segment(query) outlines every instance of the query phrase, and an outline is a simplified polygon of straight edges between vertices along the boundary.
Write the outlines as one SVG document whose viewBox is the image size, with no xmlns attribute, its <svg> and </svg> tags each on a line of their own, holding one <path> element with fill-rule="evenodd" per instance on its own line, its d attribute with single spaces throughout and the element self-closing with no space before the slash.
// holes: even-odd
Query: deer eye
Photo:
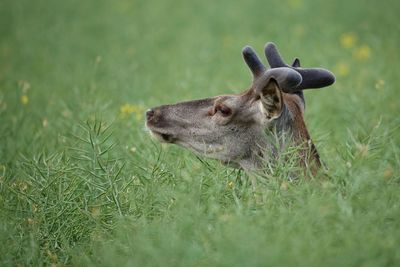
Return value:
<svg viewBox="0 0 400 267">
<path fill-rule="evenodd" d="M 223 117 L 227 117 L 231 115 L 232 114 L 232 110 L 228 107 L 223 105 L 219 105 L 215 107 L 215 113 L 219 112 Z"/>
</svg>

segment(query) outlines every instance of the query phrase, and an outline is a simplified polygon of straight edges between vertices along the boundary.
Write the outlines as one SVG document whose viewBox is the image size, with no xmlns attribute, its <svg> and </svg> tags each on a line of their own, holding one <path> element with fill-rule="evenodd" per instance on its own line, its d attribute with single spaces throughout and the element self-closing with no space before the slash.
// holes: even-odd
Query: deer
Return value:
<svg viewBox="0 0 400 267">
<path fill-rule="evenodd" d="M 311 165 L 314 173 L 321 169 L 321 161 L 317 150 L 311 139 L 304 120 L 305 100 L 303 90 L 331 86 L 335 81 L 335 77 L 332 72 L 322 68 L 301 68 L 299 59 L 295 58 L 291 65 L 286 64 L 274 43 L 270 42 L 265 45 L 264 52 L 270 68 L 266 68 L 251 46 L 245 46 L 242 51 L 243 58 L 252 73 L 252 82 L 250 87 L 242 93 L 236 94 L 227 94 L 203 99 L 180 102 L 175 104 L 158 106 L 147 110 L 145 123 L 152 136 L 164 143 L 176 144 L 206 157 L 218 160 L 233 167 L 249 171 L 261 169 L 265 160 L 271 160 L 279 154 L 276 139 L 283 146 L 287 143 L 299 145 L 301 148 L 298 153 L 299 164 L 306 169 Z"/>
</svg>

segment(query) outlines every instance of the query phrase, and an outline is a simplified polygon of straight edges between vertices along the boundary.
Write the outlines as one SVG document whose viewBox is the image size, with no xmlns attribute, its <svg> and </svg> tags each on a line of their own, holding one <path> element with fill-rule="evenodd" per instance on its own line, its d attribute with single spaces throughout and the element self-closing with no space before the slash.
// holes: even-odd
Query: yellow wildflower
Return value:
<svg viewBox="0 0 400 267">
<path fill-rule="evenodd" d="M 24 181 L 19 181 L 21 180 L 14 182 L 12 185 L 12 187 L 17 188 L 21 191 L 26 191 L 28 188 L 28 184 Z"/>
<path fill-rule="evenodd" d="M 234 184 L 231 180 L 228 184 L 229 187 L 232 188 L 234 187 Z"/>
<path fill-rule="evenodd" d="M 42 122 L 43 127 L 46 128 L 48 125 L 48 119 L 46 118 L 44 118 Z"/>
<path fill-rule="evenodd" d="M 128 104 L 124 104 L 124 105 L 120 107 L 120 111 L 122 115 L 125 115 L 134 114 L 136 119 L 141 121 L 144 110 L 144 107 L 137 105 Z"/>
<path fill-rule="evenodd" d="M 340 38 L 340 42 L 342 46 L 343 47 L 347 49 L 351 48 L 356 44 L 357 40 L 357 36 L 353 33 L 343 33 Z"/>
<path fill-rule="evenodd" d="M 280 189 L 284 191 L 287 191 L 289 186 L 289 183 L 287 181 L 283 181 L 280 186 Z"/>
<path fill-rule="evenodd" d="M 95 60 L 95 65 L 97 65 L 102 61 L 102 57 L 101 56 L 97 56 Z"/>
<path fill-rule="evenodd" d="M 385 85 L 385 81 L 382 79 L 380 79 L 376 82 L 375 87 L 377 90 L 383 90 Z"/>
<path fill-rule="evenodd" d="M 337 64 L 335 68 L 336 71 L 335 71 L 338 75 L 343 76 L 347 76 L 349 73 L 349 68 L 348 64 L 344 63 L 345 62 L 341 62 Z"/>
<path fill-rule="evenodd" d="M 23 105 L 27 105 L 29 101 L 29 99 L 27 95 L 22 95 L 20 99 L 20 100 Z"/>
<path fill-rule="evenodd" d="M 35 213 L 38 211 L 38 205 L 37 204 L 33 204 L 32 207 L 32 212 Z"/>
<path fill-rule="evenodd" d="M 363 45 L 353 51 L 353 57 L 357 59 L 358 60 L 365 60 L 369 58 L 371 53 L 371 50 L 369 46 L 367 45 Z"/>
<path fill-rule="evenodd" d="M 100 207 L 96 206 L 95 206 L 91 208 L 90 211 L 92 216 L 94 217 L 98 217 L 101 213 Z"/>
<path fill-rule="evenodd" d="M 129 104 L 124 104 L 126 105 L 121 106 L 120 111 L 121 113 L 126 114 L 130 114 L 135 112 L 135 108 L 134 106 Z"/>
<path fill-rule="evenodd" d="M 54 265 L 59 265 L 55 263 L 59 262 L 58 261 L 58 258 L 56 254 L 51 252 L 48 248 L 47 251 L 47 255 L 50 260 L 53 264 Z"/>
</svg>

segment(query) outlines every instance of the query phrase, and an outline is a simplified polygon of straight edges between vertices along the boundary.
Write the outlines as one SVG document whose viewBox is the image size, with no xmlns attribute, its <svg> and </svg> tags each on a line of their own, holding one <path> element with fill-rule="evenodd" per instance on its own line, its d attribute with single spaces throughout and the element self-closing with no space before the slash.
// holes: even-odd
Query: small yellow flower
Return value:
<svg viewBox="0 0 400 267">
<path fill-rule="evenodd" d="M 92 207 L 92 209 L 91 207 L 90 212 L 93 217 L 97 217 L 99 216 L 101 212 L 100 207 L 96 206 Z"/>
<path fill-rule="evenodd" d="M 363 45 L 353 51 L 353 57 L 358 60 L 365 60 L 369 58 L 371 54 L 371 50 L 369 46 L 367 45 Z"/>
<path fill-rule="evenodd" d="M 20 100 L 23 105 L 27 105 L 29 101 L 29 99 L 27 95 L 22 95 L 20 99 Z"/>
<path fill-rule="evenodd" d="M 357 36 L 353 33 L 343 33 L 340 38 L 340 42 L 342 46 L 343 47 L 347 49 L 351 48 L 356 44 L 357 40 Z"/>
<path fill-rule="evenodd" d="M 283 181 L 280 186 L 280 189 L 284 191 L 287 191 L 289 186 L 289 183 L 287 181 Z"/>
<path fill-rule="evenodd" d="M 336 71 L 335 71 L 338 75 L 343 76 L 347 76 L 349 73 L 349 67 L 347 63 L 341 62 L 337 64 L 335 68 Z"/>
<path fill-rule="evenodd" d="M 95 60 L 95 65 L 97 65 L 102 61 L 102 57 L 101 56 L 97 56 Z"/>
<path fill-rule="evenodd" d="M 48 119 L 46 118 L 44 118 L 42 122 L 43 127 L 46 128 L 48 125 Z"/>
<path fill-rule="evenodd" d="M 229 187 L 232 188 L 234 187 L 234 184 L 231 180 L 228 184 Z"/>
<path fill-rule="evenodd" d="M 376 82 L 375 87 L 377 90 L 383 90 L 385 85 L 385 81 L 382 79 L 380 79 Z"/>
<path fill-rule="evenodd" d="M 32 212 L 35 213 L 38 211 L 38 205 L 37 204 L 33 204 L 32 207 Z"/>
<path fill-rule="evenodd" d="M 53 265 L 57 265 L 56 264 L 54 264 L 58 262 L 58 258 L 56 254 L 52 253 L 48 248 L 47 251 L 47 255 L 50 260 L 53 264 Z"/>
<path fill-rule="evenodd" d="M 121 113 L 126 114 L 130 114 L 135 112 L 136 111 L 136 107 L 134 105 L 126 104 L 122 106 L 121 105 L 120 111 Z"/>
<path fill-rule="evenodd" d="M 17 184 L 17 185 L 21 191 L 26 191 L 28 188 L 28 184 L 26 182 L 22 181 L 18 181 Z"/>
<path fill-rule="evenodd" d="M 144 111 L 144 107 L 137 105 L 128 104 L 124 104 L 124 105 L 120 107 L 120 111 L 122 115 L 126 115 L 133 114 L 135 115 L 136 120 L 141 120 Z"/>
</svg>

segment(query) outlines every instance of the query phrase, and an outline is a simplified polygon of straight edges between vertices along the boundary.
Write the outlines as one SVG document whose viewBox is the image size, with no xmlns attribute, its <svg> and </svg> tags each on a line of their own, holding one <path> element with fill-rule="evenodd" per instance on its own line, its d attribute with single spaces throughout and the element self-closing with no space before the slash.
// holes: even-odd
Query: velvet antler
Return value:
<svg viewBox="0 0 400 267">
<path fill-rule="evenodd" d="M 255 52 L 252 47 L 248 46 L 245 46 L 242 51 L 243 57 L 246 63 L 250 69 L 253 74 L 254 78 L 261 76 L 266 70 L 265 66 L 263 64 L 260 60 Z"/>
<path fill-rule="evenodd" d="M 270 42 L 266 44 L 265 49 L 265 54 L 269 64 L 273 70 L 275 68 L 285 67 L 293 69 L 299 73 L 302 77 L 302 81 L 297 87 L 292 89 L 291 93 L 297 92 L 304 89 L 317 88 L 325 87 L 330 85 L 335 82 L 335 76 L 329 71 L 325 69 L 319 68 L 300 68 L 300 62 L 298 58 L 295 59 L 291 66 L 285 63 L 279 53 L 275 44 Z"/>
<path fill-rule="evenodd" d="M 271 78 L 274 78 L 282 89 L 285 92 L 289 93 L 296 89 L 302 82 L 302 78 L 300 74 L 296 71 L 289 68 L 285 66 L 266 70 L 266 67 L 262 63 L 255 52 L 250 46 L 246 46 L 242 51 L 243 57 L 246 63 L 250 69 L 253 75 L 253 87 L 255 88 L 266 82 Z"/>
</svg>

